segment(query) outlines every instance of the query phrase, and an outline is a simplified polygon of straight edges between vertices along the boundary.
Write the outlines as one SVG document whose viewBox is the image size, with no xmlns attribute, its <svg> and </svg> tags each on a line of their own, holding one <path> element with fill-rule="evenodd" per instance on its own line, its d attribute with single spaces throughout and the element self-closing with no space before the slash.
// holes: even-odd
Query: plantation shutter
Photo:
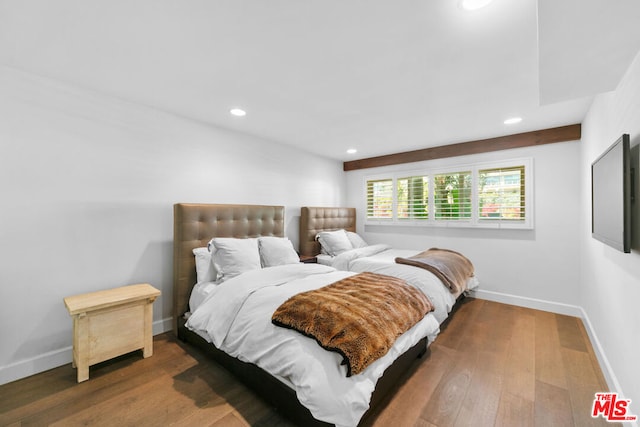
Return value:
<svg viewBox="0 0 640 427">
<path fill-rule="evenodd" d="M 380 180 L 367 180 L 367 219 L 393 219 L 393 179 L 382 179 Z"/>
<path fill-rule="evenodd" d="M 487 221 L 507 220 L 510 221 L 524 221 L 526 216 L 525 207 L 525 166 L 514 166 L 516 167 L 499 168 L 479 170 L 478 193 L 478 216 L 480 220 Z"/>
<path fill-rule="evenodd" d="M 533 229 L 534 222 L 533 193 L 533 158 L 519 158 L 515 159 L 451 166 L 432 171 L 424 170 L 401 171 L 365 177 L 364 182 L 366 186 L 366 221 L 371 224 L 381 224 L 395 226 L 431 227 L 431 226 L 520 229 Z"/>
<path fill-rule="evenodd" d="M 472 193 L 471 182 L 471 171 L 458 172 L 441 174 L 434 175 L 434 196 L 435 220 L 448 221 L 467 220 L 471 219 L 472 208 L 471 207 L 471 197 Z"/>
<path fill-rule="evenodd" d="M 428 176 L 415 176 L 397 179 L 397 219 L 415 219 L 424 220 L 428 219 Z"/>
</svg>

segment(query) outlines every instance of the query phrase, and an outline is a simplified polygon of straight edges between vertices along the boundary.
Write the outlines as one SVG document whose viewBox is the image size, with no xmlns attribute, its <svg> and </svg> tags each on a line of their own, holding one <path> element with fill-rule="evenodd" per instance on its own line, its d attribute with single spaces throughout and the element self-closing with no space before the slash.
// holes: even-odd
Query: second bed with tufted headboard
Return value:
<svg viewBox="0 0 640 427">
<path fill-rule="evenodd" d="M 300 230 L 300 254 L 306 256 L 317 256 L 320 252 L 320 245 L 316 239 L 316 235 L 322 231 L 332 231 L 342 229 L 347 231 L 356 232 L 356 212 L 355 208 L 331 207 L 301 207 Z"/>
<path fill-rule="evenodd" d="M 425 246 L 422 250 L 394 248 L 384 244 L 368 245 L 361 237 L 357 240 L 361 245 L 337 254 L 327 247 L 322 252 L 317 236 L 324 232 L 334 233 L 344 228 L 348 235 L 356 232 L 356 208 L 338 207 L 302 207 L 300 222 L 300 250 L 305 256 L 316 257 L 317 262 L 342 270 L 359 273 L 366 272 L 374 272 L 403 278 L 414 283 L 419 277 L 419 282 L 429 285 L 430 290 L 428 296 L 437 303 L 435 313 L 437 320 L 442 323 L 447 319 L 456 302 L 469 290 L 478 286 L 478 281 L 473 271 L 473 265 L 461 254 L 450 249 L 437 249 L 423 250 L 431 247 L 425 237 Z M 441 254 L 450 254 L 465 261 L 471 270 L 471 276 L 461 279 L 461 284 L 450 291 L 446 283 L 446 278 L 433 268 L 429 271 L 415 271 L 420 262 L 412 262 L 410 258 L 425 254 L 433 255 L 436 250 Z M 398 260 L 402 263 L 411 263 L 414 265 L 399 265 Z M 442 289 L 447 289 L 443 294 Z"/>
</svg>

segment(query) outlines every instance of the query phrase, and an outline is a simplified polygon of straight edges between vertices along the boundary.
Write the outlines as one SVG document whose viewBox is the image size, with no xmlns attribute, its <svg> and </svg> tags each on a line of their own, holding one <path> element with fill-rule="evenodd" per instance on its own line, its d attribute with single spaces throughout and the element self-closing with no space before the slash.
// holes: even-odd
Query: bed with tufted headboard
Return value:
<svg viewBox="0 0 640 427">
<path fill-rule="evenodd" d="M 442 323 L 447 319 L 457 300 L 463 297 L 468 291 L 477 287 L 479 283 L 474 273 L 473 265 L 464 255 L 451 249 L 432 248 L 426 236 L 424 250 L 394 248 L 384 244 L 368 244 L 356 234 L 356 209 L 343 207 L 301 207 L 300 227 L 300 251 L 303 255 L 316 258 L 317 262 L 334 268 L 358 273 L 373 272 L 414 280 L 420 275 L 420 282 L 429 283 L 432 288 L 429 295 L 434 302 L 438 301 L 435 312 L 437 320 Z M 329 247 L 322 251 L 317 236 L 327 232 L 331 234 L 342 229 L 347 231 L 345 239 L 352 240 L 355 233 L 360 246 L 345 250 L 344 244 L 340 248 L 342 253 L 333 253 Z M 458 282 L 454 287 L 432 262 L 437 257 L 441 267 L 444 254 L 448 257 L 448 270 L 459 272 Z M 465 264 L 464 270 L 459 268 L 460 264 L 453 264 L 453 257 Z M 430 271 L 415 272 L 414 268 L 429 268 Z M 441 288 L 449 289 L 443 294 L 439 292 Z M 431 261 L 424 264 L 425 256 Z M 415 261 L 416 256 L 419 260 Z"/>
<path fill-rule="evenodd" d="M 181 203 L 174 205 L 174 234 L 173 257 L 174 299 L 173 303 L 174 321 L 174 330 L 178 335 L 178 318 L 189 310 L 189 298 L 193 287 L 196 283 L 196 273 L 193 249 L 200 247 L 206 247 L 211 237 L 228 237 L 243 238 L 265 236 L 284 237 L 284 206 L 244 205 L 214 204 L 193 204 Z"/>
<path fill-rule="evenodd" d="M 196 204 L 181 203 L 174 205 L 174 243 L 173 247 L 174 287 L 174 331 L 180 339 L 201 349 L 252 389 L 262 398 L 298 425 L 313 426 L 325 426 L 330 424 L 316 420 L 308 409 L 299 402 L 293 389 L 253 364 L 243 362 L 236 358 L 228 355 L 185 326 L 185 315 L 189 310 L 189 297 L 196 281 L 196 270 L 193 249 L 205 247 L 211 238 L 216 237 L 253 238 L 263 236 L 284 237 L 284 206 L 244 205 Z M 399 384 L 399 380 L 415 367 L 414 361 L 425 353 L 427 342 L 426 336 L 396 359 L 385 371 L 377 383 L 370 402 L 370 408 L 362 419 L 376 415 L 377 408 L 382 406 Z M 338 218 L 336 227 L 344 228 L 345 224 Z M 351 215 L 350 210 L 346 209 L 345 216 Z"/>
<path fill-rule="evenodd" d="M 332 231 L 342 229 L 347 231 L 356 232 L 356 212 L 355 208 L 332 207 L 301 207 L 300 230 L 300 254 L 306 256 L 317 256 L 320 252 L 320 245 L 316 240 L 316 235 L 322 231 Z"/>
</svg>

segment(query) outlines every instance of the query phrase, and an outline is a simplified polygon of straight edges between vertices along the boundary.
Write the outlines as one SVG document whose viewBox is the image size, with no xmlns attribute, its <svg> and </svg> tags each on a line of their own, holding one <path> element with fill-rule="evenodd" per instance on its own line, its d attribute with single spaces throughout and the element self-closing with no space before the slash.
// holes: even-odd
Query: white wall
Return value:
<svg viewBox="0 0 640 427">
<path fill-rule="evenodd" d="M 640 299 L 640 203 L 635 203 L 633 254 L 621 254 L 590 237 L 590 163 L 624 131 L 631 134 L 637 171 L 640 139 L 640 61 L 637 57 L 617 91 L 597 97 L 583 125 L 583 140 L 390 167 L 341 173 L 341 164 L 274 143 L 179 118 L 171 115 L 70 87 L 0 66 L 0 195 L 0 323 L 0 384 L 70 361 L 71 321 L 62 302 L 63 296 L 137 282 L 150 282 L 164 292 L 155 305 L 155 332 L 167 329 L 171 314 L 172 203 L 180 202 L 284 204 L 287 208 L 287 233 L 296 243 L 299 205 L 352 206 L 358 208 L 358 228 L 368 241 L 419 250 L 433 246 L 450 247 L 462 251 L 474 261 L 483 291 L 582 307 L 598 337 L 620 391 L 633 400 L 632 413 L 640 414 L 640 371 L 635 362 L 640 351 L 640 310 L 635 306 Z M 408 170 L 520 157 L 534 157 L 535 230 L 506 230 L 364 227 L 363 177 L 387 171 Z M 572 191 L 550 191 L 561 186 Z"/>
<path fill-rule="evenodd" d="M 579 223 L 577 219 L 581 214 L 578 165 L 580 143 L 575 141 L 466 156 L 413 163 L 402 165 L 348 172 L 347 179 L 348 205 L 356 207 L 358 229 L 369 243 L 389 243 L 395 247 L 422 250 L 432 247 L 443 247 L 460 251 L 468 256 L 474 264 L 481 285 L 482 297 L 499 300 L 509 300 L 501 297 L 517 295 L 521 304 L 526 298 L 533 308 L 539 300 L 553 304 L 556 311 L 563 311 L 562 304 L 569 304 L 575 310 L 575 293 L 578 289 L 579 267 Z M 364 181 L 366 176 L 391 171 L 410 171 L 480 162 L 495 161 L 523 157 L 533 157 L 534 177 L 534 230 L 494 230 L 490 229 L 364 226 Z"/>
<path fill-rule="evenodd" d="M 580 238 L 582 250 L 581 291 L 578 295 L 580 305 L 584 308 L 601 343 L 605 354 L 619 382 L 618 390 L 624 393 L 624 397 L 632 400 L 632 413 L 640 416 L 640 368 L 637 363 L 640 358 L 640 310 L 638 306 L 640 299 L 640 187 L 637 182 L 640 171 L 638 156 L 640 137 L 640 55 L 639 53 L 616 90 L 596 98 L 583 124 L 582 131 L 583 143 L 580 168 L 582 221 L 580 228 Z M 592 238 L 590 234 L 590 190 L 590 164 L 623 133 L 631 134 L 632 159 L 636 172 L 636 202 L 632 209 L 632 253 L 626 254 L 617 251 Z"/>
<path fill-rule="evenodd" d="M 182 119 L 168 114 L 85 91 L 0 66 L 0 193 L 2 197 L 0 212 L 0 325 L 0 384 L 71 361 L 71 321 L 62 302 L 65 296 L 139 282 L 149 282 L 161 290 L 162 295 L 154 305 L 154 331 L 159 332 L 169 328 L 171 315 L 172 281 L 172 205 L 177 202 L 281 204 L 286 206 L 286 232 L 297 246 L 299 207 L 303 205 L 339 205 L 344 203 L 344 177 L 341 164 L 278 144 Z"/>
</svg>

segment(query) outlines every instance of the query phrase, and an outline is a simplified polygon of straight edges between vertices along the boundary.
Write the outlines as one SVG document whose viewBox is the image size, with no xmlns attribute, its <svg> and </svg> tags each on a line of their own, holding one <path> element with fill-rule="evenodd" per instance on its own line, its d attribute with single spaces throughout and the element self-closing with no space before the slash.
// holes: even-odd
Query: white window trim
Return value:
<svg viewBox="0 0 640 427">
<path fill-rule="evenodd" d="M 517 158 L 505 160 L 467 164 L 458 164 L 440 168 L 400 171 L 384 174 L 365 176 L 363 184 L 364 190 L 363 204 L 365 213 L 365 225 L 383 225 L 402 226 L 449 228 L 517 229 L 534 229 L 534 183 L 533 158 Z M 479 199 L 477 178 L 480 170 L 488 169 L 518 167 L 523 165 L 525 169 L 525 217 L 523 221 L 505 220 L 483 220 L 479 219 L 478 204 Z M 467 220 L 457 220 L 451 221 L 434 219 L 434 175 L 460 172 L 471 171 L 472 189 L 471 201 L 472 207 L 471 218 Z M 429 219 L 397 219 L 397 180 L 404 177 L 429 175 Z M 384 179 L 393 179 L 393 185 L 392 218 L 384 219 L 370 219 L 366 217 L 367 207 L 367 182 L 373 180 L 381 180 Z"/>
</svg>

